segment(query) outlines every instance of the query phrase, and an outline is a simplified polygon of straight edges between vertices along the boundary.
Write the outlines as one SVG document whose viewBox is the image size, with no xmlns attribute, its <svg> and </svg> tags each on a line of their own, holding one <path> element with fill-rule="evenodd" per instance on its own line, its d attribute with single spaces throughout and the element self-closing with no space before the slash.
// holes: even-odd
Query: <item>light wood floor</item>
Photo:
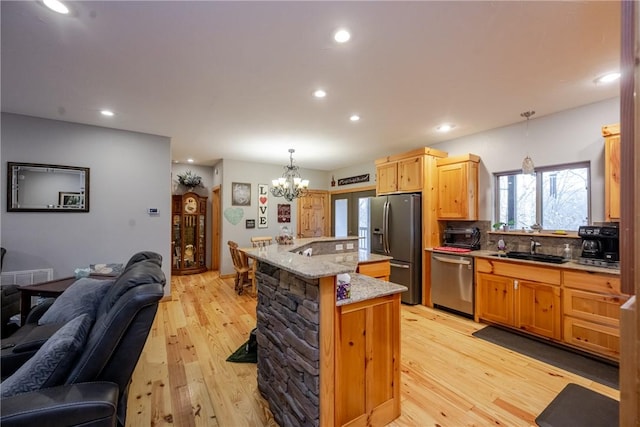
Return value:
<svg viewBox="0 0 640 427">
<path fill-rule="evenodd" d="M 238 296 L 234 293 L 232 279 L 221 280 L 216 272 L 174 277 L 171 284 L 172 300 L 161 303 L 153 327 L 134 375 L 129 396 L 127 426 L 218 426 L 223 427 L 272 426 L 276 425 L 257 390 L 255 364 L 226 363 L 226 358 L 248 339 L 249 333 L 255 325 L 255 299 L 247 295 Z M 462 318 L 421 306 L 402 305 L 402 414 L 391 426 L 535 426 L 534 419 L 568 383 L 573 382 L 619 400 L 619 391 L 473 337 L 470 333 L 484 326 Z"/>
</svg>

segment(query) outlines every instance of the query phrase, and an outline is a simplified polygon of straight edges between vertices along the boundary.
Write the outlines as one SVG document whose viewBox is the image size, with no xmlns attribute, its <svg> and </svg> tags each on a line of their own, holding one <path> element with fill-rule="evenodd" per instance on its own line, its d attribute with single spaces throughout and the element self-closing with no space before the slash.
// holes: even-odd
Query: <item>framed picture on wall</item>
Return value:
<svg viewBox="0 0 640 427">
<path fill-rule="evenodd" d="M 240 183 L 232 182 L 232 190 L 231 194 L 232 198 L 232 205 L 237 206 L 251 206 L 251 183 Z"/>
<path fill-rule="evenodd" d="M 77 192 L 59 192 L 59 205 L 66 208 L 80 208 L 82 204 L 82 197 L 81 193 Z"/>
<path fill-rule="evenodd" d="M 253 219 L 249 219 L 245 220 L 245 228 L 247 229 L 251 229 L 255 228 L 255 220 Z"/>
</svg>

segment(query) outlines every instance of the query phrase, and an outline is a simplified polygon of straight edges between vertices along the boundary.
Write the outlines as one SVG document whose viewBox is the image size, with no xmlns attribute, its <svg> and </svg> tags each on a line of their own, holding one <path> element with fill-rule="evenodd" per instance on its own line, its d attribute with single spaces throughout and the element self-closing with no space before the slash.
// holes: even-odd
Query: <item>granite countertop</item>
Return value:
<svg viewBox="0 0 640 427">
<path fill-rule="evenodd" d="M 358 263 L 366 263 L 393 259 L 388 256 L 373 254 L 363 250 L 354 251 L 354 250 L 330 254 L 313 255 L 309 257 L 299 254 L 298 251 L 313 243 L 332 241 L 357 240 L 358 236 L 348 237 L 328 237 L 298 238 L 293 240 L 293 244 L 285 245 L 273 244 L 265 247 L 255 248 L 241 248 L 248 256 L 268 263 L 306 278 L 313 279 L 345 273 L 355 273 Z"/>
<path fill-rule="evenodd" d="M 462 255 L 470 256 L 517 263 L 523 263 L 545 267 L 551 267 L 589 272 L 593 272 L 618 275 L 619 275 L 621 270 L 581 264 L 574 260 L 559 264 L 538 261 L 526 260 L 495 256 L 498 252 L 494 250 L 479 250 L 463 253 L 455 253 L 443 251 L 438 251 L 431 248 L 425 248 L 426 251 L 441 253 L 445 254 Z"/>
<path fill-rule="evenodd" d="M 348 273 L 350 277 L 351 291 L 351 298 L 336 301 L 337 306 L 345 305 L 406 291 L 408 288 L 402 285 L 384 281 L 355 272 L 359 263 L 368 263 L 389 260 L 393 257 L 369 253 L 364 250 L 353 250 L 336 253 L 307 256 L 297 253 L 313 243 L 332 241 L 357 240 L 357 237 L 320 237 L 316 238 L 304 238 L 294 239 L 293 244 L 285 245 L 273 244 L 265 247 L 253 248 L 241 248 L 248 256 L 309 279 L 314 279 Z"/>
<path fill-rule="evenodd" d="M 384 281 L 368 276 L 356 273 L 350 273 L 351 293 L 351 298 L 336 301 L 336 306 L 346 305 L 384 296 L 390 295 L 403 292 L 408 289 L 406 286 Z"/>
</svg>

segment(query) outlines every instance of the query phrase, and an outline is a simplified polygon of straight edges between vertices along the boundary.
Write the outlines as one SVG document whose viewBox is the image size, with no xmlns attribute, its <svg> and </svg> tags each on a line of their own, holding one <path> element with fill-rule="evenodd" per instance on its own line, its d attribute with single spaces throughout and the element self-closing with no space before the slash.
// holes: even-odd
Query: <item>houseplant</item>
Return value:
<svg viewBox="0 0 640 427">
<path fill-rule="evenodd" d="M 184 186 L 191 190 L 196 187 L 202 186 L 202 178 L 196 175 L 189 170 L 185 172 L 177 175 L 179 184 Z"/>
</svg>

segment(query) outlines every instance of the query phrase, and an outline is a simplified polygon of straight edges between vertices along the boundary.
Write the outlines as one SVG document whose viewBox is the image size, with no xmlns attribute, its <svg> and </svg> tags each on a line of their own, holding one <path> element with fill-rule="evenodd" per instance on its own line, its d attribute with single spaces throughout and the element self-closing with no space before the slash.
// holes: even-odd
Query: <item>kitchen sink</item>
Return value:
<svg viewBox="0 0 640 427">
<path fill-rule="evenodd" d="M 544 254 L 532 254 L 528 252 L 522 252 L 513 251 L 503 254 L 495 254 L 492 256 L 510 258 L 514 259 L 518 259 L 551 263 L 560 264 L 568 261 L 561 256 Z"/>
</svg>

